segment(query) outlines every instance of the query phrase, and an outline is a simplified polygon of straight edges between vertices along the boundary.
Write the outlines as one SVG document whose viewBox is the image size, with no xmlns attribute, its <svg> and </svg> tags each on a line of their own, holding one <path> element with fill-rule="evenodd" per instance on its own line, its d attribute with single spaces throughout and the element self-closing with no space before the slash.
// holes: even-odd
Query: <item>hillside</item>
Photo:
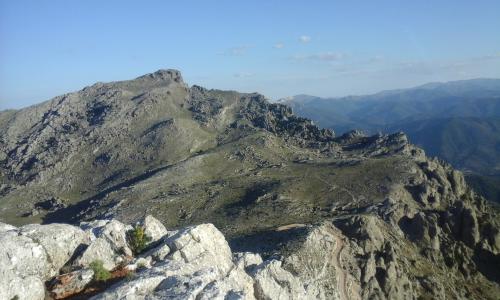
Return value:
<svg viewBox="0 0 500 300">
<path fill-rule="evenodd" d="M 365 135 L 355 131 L 336 137 L 332 131 L 315 126 L 312 121 L 294 115 L 288 106 L 269 103 L 263 95 L 206 89 L 185 84 L 177 70 L 162 70 L 127 81 L 97 84 L 28 108 L 0 113 L 0 221 L 18 226 L 30 223 L 52 224 L 56 222 L 79 224 L 83 228 L 104 227 L 90 231 L 97 240 L 108 233 L 116 244 L 117 235 L 109 233 L 122 225 L 108 228 L 97 219 L 112 219 L 131 224 L 151 214 L 173 231 L 167 240 L 172 254 L 143 274 L 148 278 L 162 272 L 166 285 L 179 281 L 170 276 L 171 261 L 180 260 L 189 263 L 200 254 L 195 248 L 184 254 L 195 242 L 206 246 L 205 235 L 177 228 L 211 222 L 225 235 L 231 248 L 225 257 L 231 261 L 231 252 L 257 252 L 264 259 L 275 260 L 263 275 L 275 278 L 278 286 L 297 299 L 306 298 L 374 299 L 427 298 L 478 298 L 495 299 L 500 292 L 498 267 L 500 247 L 499 212 L 466 184 L 463 175 L 444 162 L 426 157 L 421 149 L 411 144 L 404 133 Z M 53 240 L 43 226 L 27 225 L 17 229 L 3 224 L 7 232 L 1 237 L 13 247 L 0 250 L 0 261 L 10 261 L 17 243 L 48 243 Z M 4 272 L 23 279 L 27 276 L 14 267 Z M 253 294 L 257 299 L 268 299 L 260 291 Z M 183 280 L 202 275 L 185 273 Z M 83 247 L 97 247 L 90 239 Z M 49 280 L 52 274 L 43 274 L 40 280 Z M 73 259 L 79 254 L 64 253 Z"/>
<path fill-rule="evenodd" d="M 291 107 L 297 115 L 312 119 L 321 127 L 330 128 L 340 133 L 355 129 L 359 129 L 369 133 L 403 131 L 408 135 L 411 142 L 423 148 L 429 156 L 436 156 L 447 161 L 457 168 L 477 177 L 481 176 L 500 177 L 500 153 L 500 79 L 476 79 L 471 80 L 442 83 L 433 83 L 409 89 L 387 91 L 371 95 L 339 98 L 321 98 L 302 95 L 281 101 Z M 498 194 L 500 188 L 485 191 L 484 195 Z M 500 199 L 490 197 L 489 199 L 496 201 Z"/>
</svg>

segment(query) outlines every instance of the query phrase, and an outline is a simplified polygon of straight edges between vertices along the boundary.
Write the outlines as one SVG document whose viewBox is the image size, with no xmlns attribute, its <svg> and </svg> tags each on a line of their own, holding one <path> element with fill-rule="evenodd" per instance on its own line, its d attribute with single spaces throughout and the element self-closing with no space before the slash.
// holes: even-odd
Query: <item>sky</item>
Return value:
<svg viewBox="0 0 500 300">
<path fill-rule="evenodd" d="M 44 101 L 61 94 L 78 90 L 93 83 L 131 79 L 160 69 L 173 68 L 180 70 L 186 82 L 210 88 L 237 90 L 243 92 L 259 92 L 272 99 L 301 94 L 332 97 L 356 94 L 367 94 L 389 89 L 410 87 L 429 82 L 479 78 L 500 78 L 500 1 L 467 0 L 415 1 L 271 1 L 202 0 L 198 1 L 164 1 L 22 0 L 11 1 L 0 0 L 0 109 L 18 108 Z"/>
</svg>

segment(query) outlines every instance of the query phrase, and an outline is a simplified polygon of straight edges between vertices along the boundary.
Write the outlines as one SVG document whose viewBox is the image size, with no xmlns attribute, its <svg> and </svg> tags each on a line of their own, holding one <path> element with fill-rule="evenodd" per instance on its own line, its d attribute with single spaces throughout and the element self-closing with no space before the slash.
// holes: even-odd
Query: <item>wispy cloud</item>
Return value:
<svg viewBox="0 0 500 300">
<path fill-rule="evenodd" d="M 304 44 L 309 43 L 311 41 L 311 37 L 307 35 L 303 35 L 299 37 L 299 42 L 303 43 Z"/>
<path fill-rule="evenodd" d="M 280 49 L 284 48 L 284 44 L 282 43 L 277 43 L 272 47 L 276 49 Z"/>
<path fill-rule="evenodd" d="M 314 61 L 331 62 L 341 60 L 345 58 L 347 54 L 335 52 L 323 52 L 325 53 L 321 53 L 306 55 L 296 55 L 292 57 L 293 60 L 300 61 L 308 60 L 310 61 Z"/>
<path fill-rule="evenodd" d="M 478 66 L 491 63 L 495 63 L 500 61 L 500 52 L 497 53 L 451 60 L 420 60 L 398 61 L 391 61 L 382 57 L 376 56 L 369 59 L 333 67 L 334 73 L 343 75 L 347 74 L 356 75 L 369 73 L 376 74 L 386 73 L 399 74 L 428 75 L 447 73 L 454 73 L 463 76 L 469 73 L 468 71 Z"/>
<path fill-rule="evenodd" d="M 239 72 L 241 73 L 237 73 L 233 74 L 233 77 L 238 78 L 246 78 L 251 77 L 255 75 L 254 73 L 244 72 Z"/>
<path fill-rule="evenodd" d="M 245 54 L 252 46 L 248 45 L 241 45 L 243 46 L 238 46 L 229 48 L 224 51 L 218 53 L 219 55 L 232 56 L 240 56 Z"/>
</svg>

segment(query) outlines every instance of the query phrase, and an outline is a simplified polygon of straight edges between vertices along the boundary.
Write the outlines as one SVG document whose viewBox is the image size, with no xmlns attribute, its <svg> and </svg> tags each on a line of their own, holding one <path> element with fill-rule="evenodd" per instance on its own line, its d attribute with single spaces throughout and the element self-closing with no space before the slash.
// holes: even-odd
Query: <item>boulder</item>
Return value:
<svg viewBox="0 0 500 300">
<path fill-rule="evenodd" d="M 308 298 L 304 287 L 300 281 L 289 272 L 285 270 L 281 267 L 281 261 L 273 260 L 264 263 L 256 272 L 254 276 L 255 284 L 254 283 L 255 294 L 258 299 L 275 299 L 279 300 L 298 299 L 306 299 Z"/>
<path fill-rule="evenodd" d="M 197 295 L 197 299 L 249 299 L 247 300 L 255 299 L 254 295 L 253 280 L 250 276 L 241 269 L 235 268 L 230 271 L 228 275 L 221 279 L 212 282 L 206 285 L 202 292 Z"/>
<path fill-rule="evenodd" d="M 192 274 L 184 275 L 181 274 L 170 276 L 164 280 L 156 287 L 154 295 L 156 299 L 201 299 L 200 295 L 204 288 L 210 283 L 219 279 L 219 274 L 215 268 L 207 268 L 198 271 Z"/>
<path fill-rule="evenodd" d="M 129 268 L 137 269 L 136 278 L 130 281 L 123 281 L 92 299 L 143 299 L 147 294 L 147 299 L 222 299 L 227 298 L 236 299 L 240 298 L 253 299 L 253 279 L 244 271 L 245 261 L 254 262 L 261 262 L 260 256 L 243 255 L 239 261 L 242 268 L 237 267 L 232 260 L 232 253 L 223 235 L 212 224 L 204 224 L 180 230 L 170 237 L 162 239 L 163 243 L 150 251 L 154 253 L 163 252 L 164 260 L 159 260 L 149 268 L 138 269 L 137 264 L 148 259 L 141 257 Z M 156 255 L 144 253 L 147 258 Z"/>
<path fill-rule="evenodd" d="M 225 274 L 233 267 L 232 254 L 229 246 L 222 233 L 216 229 L 214 225 L 210 224 L 203 224 L 186 228 L 164 240 L 173 252 L 167 257 L 175 261 L 180 261 L 194 265 L 200 268 L 214 266 L 218 269 L 221 274 Z"/>
<path fill-rule="evenodd" d="M 142 257 L 151 257 L 152 260 L 156 261 L 160 261 L 164 260 L 171 251 L 169 246 L 167 244 L 163 243 L 153 248 L 148 250 L 140 255 Z"/>
<path fill-rule="evenodd" d="M 57 275 L 61 267 L 64 266 L 73 255 L 78 248 L 89 243 L 89 239 L 85 232 L 79 228 L 68 224 L 55 224 L 43 225 L 31 224 L 19 228 L 19 231 L 22 236 L 28 237 L 43 247 L 44 250 L 47 254 L 47 258 L 50 263 L 51 268 L 48 277 Z M 46 276 L 44 279 L 48 279 Z"/>
<path fill-rule="evenodd" d="M 44 284 L 41 279 L 35 276 L 30 276 L 22 277 L 10 272 L 4 272 L 0 269 L 0 274 L 1 278 L 0 283 L 0 299 L 17 299 L 21 300 L 25 299 L 34 300 L 45 300 L 45 289 Z"/>
<path fill-rule="evenodd" d="M 93 280 L 94 271 L 87 269 L 82 269 L 69 273 L 57 276 L 51 280 L 48 284 L 49 295 L 54 299 L 62 299 L 80 292 Z"/>
<path fill-rule="evenodd" d="M 168 232 L 164 225 L 158 220 L 150 215 L 148 215 L 139 223 L 144 227 L 145 233 L 146 235 L 151 238 L 151 242 L 155 242 L 159 240 L 168 234 Z"/>
<path fill-rule="evenodd" d="M 145 272 L 140 274 L 133 279 L 128 281 L 123 281 L 111 287 L 104 292 L 95 296 L 89 299 L 94 300 L 116 300 L 125 299 L 129 300 L 136 299 L 145 299 L 149 295 L 153 295 L 155 289 L 162 281 L 166 279 L 166 276 L 160 273 L 152 271 L 153 272 Z M 154 298 L 147 298 L 149 299 L 155 299 Z"/>
<path fill-rule="evenodd" d="M 117 220 L 111 219 L 113 220 L 99 220 L 88 223 L 85 223 L 81 225 L 82 228 L 93 235 L 96 238 L 102 238 L 106 240 L 110 245 L 115 252 L 123 254 L 127 256 L 132 256 L 132 251 L 128 245 L 127 240 L 127 232 L 133 228 L 129 225 L 126 225 Z"/>
<path fill-rule="evenodd" d="M 78 228 L 70 225 L 58 224 L 52 224 L 50 225 L 27 225 L 17 229 L 10 226 L 2 226 L 2 228 L 7 229 L 0 233 L 0 278 L 0 299 L 11 299 L 17 296 L 18 299 L 45 299 L 45 290 L 43 282 L 58 273 L 60 268 L 71 258 L 78 247 L 87 241 L 85 233 Z"/>
<path fill-rule="evenodd" d="M 99 260 L 103 262 L 103 267 L 108 270 L 113 270 L 116 266 L 124 261 L 124 258 L 115 252 L 112 246 L 107 239 L 101 237 L 94 240 L 75 261 L 74 265 L 85 267 L 89 267 L 92 262 Z"/>
<path fill-rule="evenodd" d="M 53 269 L 46 251 L 43 246 L 35 242 L 30 238 L 26 236 L 20 235 L 17 232 L 11 231 L 0 234 L 0 263 L 0 271 L 3 273 L 16 274 L 22 277 L 34 276 L 43 279 L 48 279 L 53 273 Z M 4 276 L 1 281 L 7 280 Z"/>
<path fill-rule="evenodd" d="M 234 262 L 237 267 L 243 270 L 249 271 L 263 263 L 262 257 L 258 254 L 249 252 L 245 252 L 243 253 L 235 253 L 234 256 Z"/>
</svg>

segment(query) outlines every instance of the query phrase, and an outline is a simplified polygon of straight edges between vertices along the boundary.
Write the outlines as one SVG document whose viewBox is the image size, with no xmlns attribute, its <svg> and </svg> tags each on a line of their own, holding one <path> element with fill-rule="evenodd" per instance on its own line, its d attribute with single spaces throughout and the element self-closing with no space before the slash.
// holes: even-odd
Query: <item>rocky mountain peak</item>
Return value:
<svg viewBox="0 0 500 300">
<path fill-rule="evenodd" d="M 138 80 L 145 80 L 164 81 L 171 81 L 179 83 L 184 83 L 181 73 L 179 70 L 171 69 L 160 69 L 158 71 L 144 75 L 143 75 L 135 79 Z"/>
</svg>

